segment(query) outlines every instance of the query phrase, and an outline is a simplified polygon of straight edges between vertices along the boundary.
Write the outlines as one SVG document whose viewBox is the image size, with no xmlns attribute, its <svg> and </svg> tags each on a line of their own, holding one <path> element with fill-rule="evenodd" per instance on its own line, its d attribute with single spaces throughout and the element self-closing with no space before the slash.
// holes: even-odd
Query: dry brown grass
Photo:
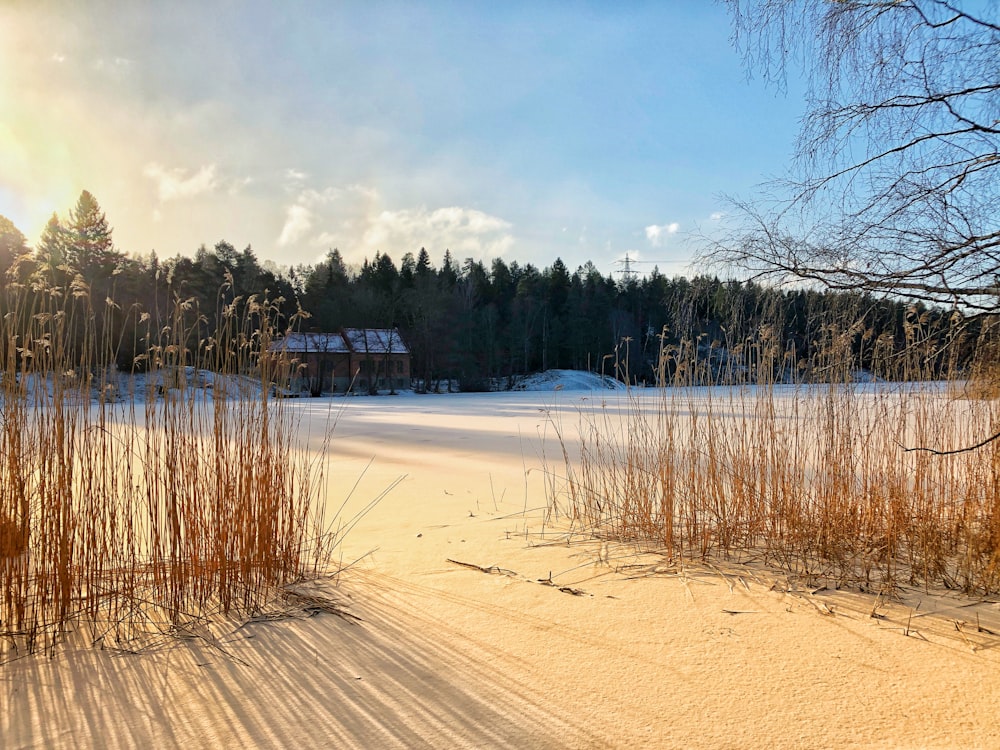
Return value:
<svg viewBox="0 0 1000 750">
<path fill-rule="evenodd" d="M 558 425 L 566 459 L 566 486 L 553 497 L 553 507 L 589 533 L 657 548 L 673 559 L 704 559 L 714 556 L 743 561 L 754 560 L 804 576 L 883 592 L 903 583 L 954 588 L 976 595 L 1000 592 L 1000 440 L 978 450 L 943 456 L 903 448 L 919 446 L 945 450 L 972 445 L 1000 429 L 1000 405 L 995 401 L 970 401 L 942 384 L 855 384 L 781 385 L 766 381 L 754 386 L 696 387 L 699 363 L 690 356 L 685 362 L 663 362 L 660 370 L 685 376 L 662 388 L 631 390 L 625 402 L 581 412 L 578 444 Z M 684 352 L 668 351 L 663 357 L 685 356 Z"/>
<path fill-rule="evenodd" d="M 0 657 L 55 647 L 68 629 L 86 633 L 95 644 L 124 648 L 146 632 L 173 632 L 212 613 L 222 617 L 250 617 L 268 609 L 281 594 L 282 587 L 324 568 L 336 540 L 327 535 L 317 494 L 324 481 L 325 459 L 298 443 L 293 413 L 271 395 L 270 386 L 286 375 L 261 356 L 276 325 L 276 306 L 266 299 L 232 300 L 220 310 L 218 331 L 204 332 L 205 321 L 187 300 L 175 299 L 168 324 L 156 329 L 149 315 L 136 311 L 104 316 L 92 306 L 88 289 L 79 276 L 65 289 L 36 276 L 29 285 L 12 283 L 7 290 L 8 311 L 0 327 L 0 605 Z M 110 367 L 129 319 L 138 324 L 140 379 Z M 196 381 L 205 370 L 212 372 L 212 389 Z"/>
</svg>

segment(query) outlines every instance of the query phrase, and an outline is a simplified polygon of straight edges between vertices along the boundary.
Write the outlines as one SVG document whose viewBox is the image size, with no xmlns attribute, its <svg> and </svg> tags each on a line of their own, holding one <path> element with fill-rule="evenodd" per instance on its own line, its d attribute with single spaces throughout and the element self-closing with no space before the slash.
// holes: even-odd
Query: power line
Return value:
<svg viewBox="0 0 1000 750">
<path fill-rule="evenodd" d="M 615 261 L 616 264 L 623 266 L 622 270 L 618 272 L 622 275 L 623 280 L 627 283 L 634 281 L 638 273 L 632 269 L 632 263 L 638 262 L 630 257 L 628 253 L 625 253 L 624 259 Z"/>
<path fill-rule="evenodd" d="M 622 268 L 618 272 L 626 283 L 635 280 L 640 273 L 633 267 L 637 265 L 655 265 L 674 266 L 689 263 L 689 260 L 681 259 L 660 259 L 642 260 L 631 257 L 627 252 L 624 257 L 613 262 Z"/>
<path fill-rule="evenodd" d="M 648 260 L 632 258 L 629 264 L 636 265 L 667 264 L 672 264 L 688 262 L 688 259 L 680 259 L 676 258 L 672 259 L 656 259 Z M 619 259 L 616 263 L 620 264 L 625 262 L 625 259 Z"/>
</svg>

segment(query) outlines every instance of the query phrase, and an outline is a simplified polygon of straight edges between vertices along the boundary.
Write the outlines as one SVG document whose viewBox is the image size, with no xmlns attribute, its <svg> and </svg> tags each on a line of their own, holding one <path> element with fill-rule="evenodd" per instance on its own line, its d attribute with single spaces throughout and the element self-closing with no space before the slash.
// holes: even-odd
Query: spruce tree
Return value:
<svg viewBox="0 0 1000 750">
<path fill-rule="evenodd" d="M 4 277 L 7 271 L 13 264 L 16 259 L 27 252 L 27 242 L 22 232 L 6 217 L 0 214 L 0 284 L 4 284 Z"/>
<path fill-rule="evenodd" d="M 114 250 L 112 238 L 112 230 L 95 197 L 86 190 L 81 193 L 75 208 L 71 212 L 66 234 L 66 260 L 73 270 L 78 271 L 91 284 L 96 278 L 108 278 L 121 260 L 121 255 Z"/>
</svg>

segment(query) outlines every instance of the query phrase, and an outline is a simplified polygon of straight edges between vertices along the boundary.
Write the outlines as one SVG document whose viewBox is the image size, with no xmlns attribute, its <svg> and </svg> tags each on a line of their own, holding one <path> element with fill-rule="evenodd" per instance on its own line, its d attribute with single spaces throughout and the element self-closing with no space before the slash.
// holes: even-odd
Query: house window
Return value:
<svg viewBox="0 0 1000 750">
<path fill-rule="evenodd" d="M 403 374 L 404 369 L 402 360 L 397 360 L 396 364 L 397 366 L 397 374 Z"/>
</svg>

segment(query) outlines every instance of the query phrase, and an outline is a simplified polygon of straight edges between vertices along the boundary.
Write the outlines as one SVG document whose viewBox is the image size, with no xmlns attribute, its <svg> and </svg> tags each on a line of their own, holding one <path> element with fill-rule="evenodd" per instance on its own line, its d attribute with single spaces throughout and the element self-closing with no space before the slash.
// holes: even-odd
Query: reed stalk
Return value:
<svg viewBox="0 0 1000 750">
<path fill-rule="evenodd" d="M 155 311 L 119 310 L 111 299 L 95 304 L 82 277 L 39 273 L 18 282 L 15 268 L 4 294 L 6 307 L 0 328 L 0 656 L 54 648 L 68 629 L 87 633 L 96 644 L 126 648 L 143 634 L 172 632 L 210 616 L 246 618 L 272 607 L 285 585 L 325 569 L 332 551 L 318 502 L 327 463 L 298 441 L 296 416 L 275 396 L 291 372 L 267 355 L 269 340 L 279 330 L 278 303 L 265 297 L 233 298 L 229 285 L 221 291 L 217 329 L 205 331 L 205 318 L 191 301 L 177 296 L 164 317 Z M 129 336 L 138 356 L 124 372 L 115 366 L 121 344 Z"/>
<path fill-rule="evenodd" d="M 904 449 L 919 446 L 945 450 L 974 444 L 1000 430 L 1000 402 L 966 397 L 964 389 L 949 384 L 908 381 L 861 383 L 850 382 L 851 360 L 844 350 L 846 337 L 828 330 L 829 347 L 799 370 L 827 373 L 830 382 L 788 383 L 788 357 L 764 337 L 746 345 L 755 349 L 738 361 L 754 363 L 738 373 L 704 362 L 694 341 L 662 349 L 656 388 L 632 388 L 623 399 L 580 411 L 578 449 L 565 447 L 567 489 L 550 497 L 552 504 L 590 534 L 653 548 L 674 559 L 704 560 L 711 557 L 758 562 L 799 575 L 884 593 L 899 585 L 942 586 L 978 595 L 1000 593 L 1000 440 L 976 450 L 944 456 Z M 918 369 L 928 358 L 914 349 L 896 360 L 899 378 L 923 377 Z M 556 426 L 564 444 L 577 443 Z"/>
</svg>

